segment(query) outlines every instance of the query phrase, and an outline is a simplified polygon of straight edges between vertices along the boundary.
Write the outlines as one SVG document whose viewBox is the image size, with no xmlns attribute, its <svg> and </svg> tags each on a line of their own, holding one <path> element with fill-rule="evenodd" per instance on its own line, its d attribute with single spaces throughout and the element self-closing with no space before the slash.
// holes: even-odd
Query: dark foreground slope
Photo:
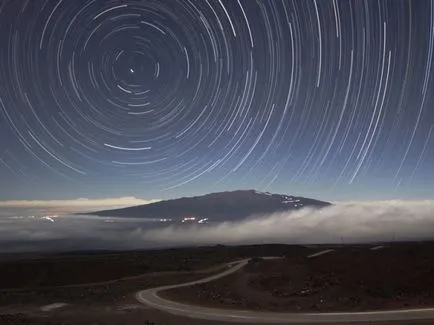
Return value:
<svg viewBox="0 0 434 325">
<path fill-rule="evenodd" d="M 0 261 L 0 325 L 32 324 L 39 325 L 89 325 L 93 324 L 112 325 L 126 324 L 131 325 L 231 325 L 236 324 L 185 318 L 157 311 L 141 304 L 135 298 L 136 291 L 159 286 L 187 282 L 203 278 L 222 271 L 217 267 L 224 262 L 250 257 L 271 256 L 285 256 L 282 260 L 266 261 L 256 258 L 240 272 L 207 284 L 208 288 L 200 287 L 183 288 L 181 292 L 163 292 L 166 296 L 193 303 L 229 308 L 284 311 L 317 311 L 407 308 L 433 306 L 433 279 L 434 259 L 432 259 L 433 243 L 388 243 L 382 248 L 372 250 L 372 245 L 339 247 L 335 246 L 291 246 L 287 245 L 221 246 L 150 251 L 59 254 L 45 257 L 31 255 L 23 256 L 23 260 Z M 432 325 L 433 321 L 404 321 L 393 322 L 393 325 Z M 67 303 L 63 308 L 44 311 L 40 308 L 55 303 Z M 333 252 L 312 258 L 306 257 L 333 247 Z M 391 322 L 378 322 L 374 325 L 392 325 Z M 111 279 L 116 281 L 97 283 L 88 282 L 106 281 Z M 140 276 L 130 278 L 131 274 Z M 369 323 L 356 323 L 362 325 Z"/>
<path fill-rule="evenodd" d="M 232 308 L 244 310 L 255 310 L 285 312 L 315 312 L 384 310 L 422 308 L 432 308 L 434 304 L 434 260 L 432 256 L 434 242 L 425 243 L 392 243 L 381 246 L 366 245 L 337 247 L 325 254 L 317 255 L 308 252 L 303 256 L 294 253 L 286 254 L 286 258 L 278 260 L 267 260 L 255 259 L 240 271 L 219 280 L 194 286 L 174 289 L 162 293 L 166 298 L 194 304 L 222 308 Z M 317 251 L 323 252 L 331 247 L 316 247 Z"/>
<path fill-rule="evenodd" d="M 212 221 L 233 220 L 242 219 L 253 215 L 257 215 L 296 210 L 304 207 L 321 208 L 330 205 L 330 203 L 307 198 L 286 195 L 266 193 L 250 190 L 240 191 L 214 193 L 201 196 L 162 201 L 150 204 L 119 209 L 91 212 L 86 214 L 101 216 L 122 217 L 155 218 L 163 218 L 167 219 L 180 220 L 187 217 L 194 217 L 198 219 L 208 218 Z"/>
</svg>

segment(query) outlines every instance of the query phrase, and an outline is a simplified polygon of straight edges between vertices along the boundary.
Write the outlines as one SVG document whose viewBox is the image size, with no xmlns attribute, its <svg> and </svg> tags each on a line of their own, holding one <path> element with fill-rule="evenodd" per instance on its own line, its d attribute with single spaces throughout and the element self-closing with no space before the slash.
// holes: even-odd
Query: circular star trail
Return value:
<svg viewBox="0 0 434 325">
<path fill-rule="evenodd" d="M 13 0 L 0 3 L 0 70 L 2 81 L 0 88 L 0 176 L 8 182 L 22 185 L 43 179 L 48 185 L 60 179 L 72 180 L 83 184 L 105 179 L 126 188 L 134 184 L 158 190 L 181 190 L 189 186 L 228 187 L 287 188 L 294 184 L 319 184 L 329 190 L 341 186 L 376 185 L 395 189 L 404 184 L 419 184 L 434 179 L 430 166 L 434 159 L 434 103 L 433 92 L 434 4 L 430 1 L 351 1 L 155 0 L 143 1 L 63 0 L 29 1 Z"/>
</svg>

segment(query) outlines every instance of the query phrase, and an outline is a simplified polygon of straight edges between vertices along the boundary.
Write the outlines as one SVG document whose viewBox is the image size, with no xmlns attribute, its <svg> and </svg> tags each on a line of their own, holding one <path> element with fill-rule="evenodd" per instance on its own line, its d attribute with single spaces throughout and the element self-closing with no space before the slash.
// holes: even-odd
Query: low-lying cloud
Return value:
<svg viewBox="0 0 434 325">
<path fill-rule="evenodd" d="M 248 243 L 293 243 L 298 244 L 321 243 L 344 243 L 390 241 L 419 240 L 434 239 L 434 201 L 415 201 L 411 202 L 399 201 L 387 201 L 383 202 L 371 202 L 340 204 L 318 210 L 305 208 L 292 213 L 275 214 L 235 223 L 223 223 L 215 226 L 203 227 L 196 226 L 186 229 L 181 229 L 174 227 L 165 228 L 146 234 L 146 239 L 157 240 L 164 238 L 173 245 L 186 244 L 190 243 L 194 240 L 197 244 L 204 244 L 225 243 L 229 244 Z"/>
<path fill-rule="evenodd" d="M 121 197 L 117 198 L 105 198 L 95 199 L 83 198 L 67 200 L 18 200 L 0 201 L 0 209 L 4 211 L 11 211 L 15 210 L 36 212 L 36 214 L 39 212 L 67 213 L 82 212 L 93 210 L 119 208 L 137 205 L 142 205 L 160 201 L 155 199 L 143 199 L 132 197 Z"/>
<path fill-rule="evenodd" d="M 91 249 L 126 249 L 226 244 L 282 243 L 291 244 L 375 242 L 391 241 L 424 240 L 434 239 L 434 201 L 388 201 L 384 202 L 361 202 L 345 204 L 339 204 L 319 210 L 304 209 L 293 212 L 252 218 L 244 221 L 202 225 L 177 225 L 165 226 L 161 224 L 139 219 L 88 217 L 73 216 L 60 218 L 53 220 L 0 218 L 0 248 L 4 251 L 34 250 Z"/>
</svg>

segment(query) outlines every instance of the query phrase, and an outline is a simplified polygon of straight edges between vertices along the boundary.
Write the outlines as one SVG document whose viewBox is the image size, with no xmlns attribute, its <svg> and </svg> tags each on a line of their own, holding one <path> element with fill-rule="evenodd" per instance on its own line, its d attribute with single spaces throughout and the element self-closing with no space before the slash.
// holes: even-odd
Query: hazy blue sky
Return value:
<svg viewBox="0 0 434 325">
<path fill-rule="evenodd" d="M 338 1 L 274 1 L 224 0 L 220 1 L 130 0 L 119 2 L 100 0 L 63 1 L 53 0 L 38 2 L 15 0 L 0 3 L 0 69 L 2 77 L 0 92 L 0 200 L 114 197 L 168 198 L 225 190 L 250 188 L 315 197 L 328 200 L 418 199 L 434 197 L 434 98 L 433 91 L 434 5 L 432 1 Z"/>
</svg>

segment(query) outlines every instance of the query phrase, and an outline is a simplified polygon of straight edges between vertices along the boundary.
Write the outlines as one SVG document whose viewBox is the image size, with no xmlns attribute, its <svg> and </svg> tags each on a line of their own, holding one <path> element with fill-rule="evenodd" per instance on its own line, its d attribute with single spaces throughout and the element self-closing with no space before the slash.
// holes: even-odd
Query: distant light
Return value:
<svg viewBox="0 0 434 325">
<path fill-rule="evenodd" d="M 182 223 L 196 221 L 197 218 L 195 217 L 185 217 L 182 219 Z"/>
</svg>

